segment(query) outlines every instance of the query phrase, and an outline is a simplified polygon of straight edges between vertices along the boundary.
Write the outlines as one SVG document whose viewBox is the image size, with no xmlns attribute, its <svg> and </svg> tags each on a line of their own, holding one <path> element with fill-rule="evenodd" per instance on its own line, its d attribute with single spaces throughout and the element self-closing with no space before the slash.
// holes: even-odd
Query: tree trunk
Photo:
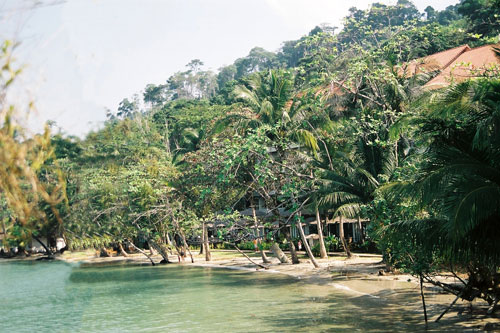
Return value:
<svg viewBox="0 0 500 333">
<path fill-rule="evenodd" d="M 329 237 L 330 235 L 330 231 L 328 225 L 330 221 L 329 218 L 328 211 L 325 215 L 325 222 L 324 226 L 328 232 L 327 231 L 328 235 Z"/>
<path fill-rule="evenodd" d="M 281 250 L 276 242 L 273 242 L 272 247 L 271 245 L 271 250 L 275 256 L 279 259 L 281 263 L 285 263 L 289 264 L 290 262 L 290 261 L 283 251 Z"/>
<path fill-rule="evenodd" d="M 184 261 L 184 257 L 182 253 L 180 252 L 182 252 L 177 245 L 177 244 L 174 240 L 174 246 L 176 250 L 178 258 L 179 263 L 181 262 L 181 258 L 183 262 Z"/>
<path fill-rule="evenodd" d="M 126 252 L 121 242 L 119 242 L 118 245 L 119 245 L 120 253 L 122 256 L 127 257 L 129 256 Z"/>
<path fill-rule="evenodd" d="M 191 262 L 194 263 L 194 259 L 192 254 L 189 248 L 189 245 L 188 245 L 184 234 L 179 228 L 179 232 L 183 241 L 184 247 L 185 245 L 186 250 L 189 254 L 191 259 Z"/>
<path fill-rule="evenodd" d="M 209 240 L 207 227 L 206 223 L 203 223 L 203 227 L 204 231 L 203 230 L 204 238 L 204 242 L 205 260 L 207 261 L 211 261 L 211 255 L 209 247 Z"/>
<path fill-rule="evenodd" d="M 157 254 L 157 253 L 154 248 L 151 244 L 149 240 L 148 239 L 148 244 L 150 252 L 150 255 L 153 256 Z"/>
<path fill-rule="evenodd" d="M 300 262 L 296 251 L 295 246 L 293 242 L 291 237 L 290 232 L 288 229 L 288 226 L 285 226 L 285 236 L 289 244 L 289 248 L 292 260 L 292 264 L 299 264 Z"/>
<path fill-rule="evenodd" d="M 240 253 L 247 259 L 252 263 L 257 266 L 265 269 L 269 269 L 269 267 L 265 265 L 261 264 L 258 263 L 253 260 L 240 249 L 234 243 L 230 243 L 224 242 L 231 245 Z"/>
<path fill-rule="evenodd" d="M 299 232 L 300 235 L 305 249 L 311 261 L 311 262 L 315 268 L 319 268 L 319 266 L 312 252 L 308 243 L 300 221 L 298 221 L 297 224 Z"/>
<path fill-rule="evenodd" d="M 135 243 L 134 245 L 131 240 L 129 240 L 129 244 L 135 249 L 144 255 L 151 261 L 153 267 L 154 265 L 155 267 L 155 264 L 152 258 L 144 251 L 140 249 L 136 246 L 135 247 Z"/>
<path fill-rule="evenodd" d="M 456 296 L 456 297 L 452 302 L 439 316 L 435 321 L 436 322 L 437 322 L 450 310 L 460 297 L 462 295 L 460 294 Z"/>
<path fill-rule="evenodd" d="M 202 234 L 201 238 L 200 247 L 199 255 L 202 255 L 204 253 L 205 231 L 205 224 L 206 223 L 202 222 Z"/>
<path fill-rule="evenodd" d="M 320 251 L 320 256 L 322 259 L 326 259 L 328 258 L 327 251 L 325 245 L 323 233 L 323 229 L 322 227 L 320 215 L 318 207 L 316 207 L 316 217 L 318 233 L 319 237 Z"/>
<path fill-rule="evenodd" d="M 181 229 L 176 219 L 173 220 L 175 230 L 180 236 L 186 251 L 189 253 L 191 260 L 192 263 L 194 263 L 194 259 L 192 254 L 189 248 L 189 246 L 186 240 L 185 234 L 184 233 Z M 174 240 L 175 242 L 175 238 L 174 236 Z M 202 245 L 199 246 L 202 247 Z"/>
<path fill-rule="evenodd" d="M 166 250 L 161 245 L 156 243 L 154 240 L 151 239 L 147 241 L 150 247 L 150 249 L 154 249 L 163 257 L 163 261 L 166 263 L 171 263 L 168 258 L 168 254 Z"/>
<path fill-rule="evenodd" d="M 426 325 L 427 325 L 428 319 L 427 315 L 425 299 L 424 295 L 423 286 L 423 278 L 421 273 L 420 275 L 420 287 L 422 303 L 423 305 L 424 317 Z"/>
<path fill-rule="evenodd" d="M 349 246 L 346 241 L 345 238 L 344 233 L 344 229 L 343 218 L 341 215 L 339 218 L 339 236 L 347 256 L 347 258 L 351 258 L 352 256 L 351 252 L 350 251 Z"/>
<path fill-rule="evenodd" d="M 46 255 L 49 257 L 53 257 L 53 253 L 46 244 L 43 243 L 37 236 L 33 235 L 32 234 L 32 238 L 33 238 L 40 243 L 45 250 L 46 251 Z"/>
<path fill-rule="evenodd" d="M 261 239 L 259 236 L 259 230 L 258 219 L 256 215 L 256 212 L 255 207 L 253 203 L 253 199 L 252 197 L 251 202 L 252 213 L 254 221 L 255 235 L 257 238 L 257 245 L 259 248 L 261 254 L 262 260 L 265 263 L 270 263 L 270 261 L 267 257 L 263 248 L 262 244 Z"/>
<path fill-rule="evenodd" d="M 364 243 L 364 236 L 362 228 L 362 224 L 360 218 L 360 216 L 357 217 L 359 232 L 360 234 L 360 242 L 361 244 Z"/>
<path fill-rule="evenodd" d="M 165 235 L 166 241 L 166 243 L 170 246 L 172 246 L 172 242 L 168 232 L 167 231 Z"/>
</svg>

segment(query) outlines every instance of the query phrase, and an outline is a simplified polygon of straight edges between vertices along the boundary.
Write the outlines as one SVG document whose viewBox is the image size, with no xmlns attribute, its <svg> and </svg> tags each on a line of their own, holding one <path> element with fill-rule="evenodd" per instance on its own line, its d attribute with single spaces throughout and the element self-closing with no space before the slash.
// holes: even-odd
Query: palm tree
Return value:
<svg viewBox="0 0 500 333">
<path fill-rule="evenodd" d="M 368 150 L 355 149 L 349 154 L 336 150 L 330 144 L 328 153 L 329 161 L 321 160 L 317 162 L 317 166 L 320 171 L 319 178 L 319 188 L 315 195 L 318 199 L 318 206 L 321 208 L 334 211 L 334 216 L 340 216 L 340 238 L 347 256 L 351 258 L 351 253 L 343 234 L 343 221 L 342 216 L 353 218 L 359 217 L 362 205 L 367 204 L 373 200 L 374 192 L 379 185 L 377 177 L 382 170 L 373 169 L 370 173 L 369 167 L 374 165 L 370 159 L 373 154 L 368 154 Z M 387 159 L 386 164 L 390 165 L 394 159 Z M 361 142 L 359 146 L 364 146 Z"/>
<path fill-rule="evenodd" d="M 417 238 L 419 248 L 438 252 L 446 262 L 466 268 L 470 275 L 465 289 L 460 291 L 462 297 L 473 298 L 480 295 L 495 306 L 500 297 L 500 290 L 487 282 L 500 278 L 498 271 L 500 264 L 500 247 L 498 243 L 500 232 L 498 225 L 500 221 L 500 79 L 482 79 L 453 85 L 432 97 L 431 104 L 410 121 L 417 127 L 417 135 L 427 149 L 421 151 L 421 168 L 412 180 L 386 185 L 386 190 L 396 201 L 406 197 L 418 203 L 421 208 L 430 218 L 417 221 L 403 221 L 391 227 L 401 232 L 405 232 Z"/>
<path fill-rule="evenodd" d="M 244 84 L 236 86 L 233 92 L 234 99 L 240 101 L 246 106 L 240 111 L 227 116 L 216 125 L 216 130 L 226 129 L 231 126 L 236 130 L 246 132 L 248 128 L 269 127 L 274 130 L 268 132 L 268 136 L 275 145 L 276 151 L 274 159 L 279 163 L 285 160 L 288 149 L 281 144 L 283 141 L 290 140 L 315 152 L 319 150 L 316 138 L 310 130 L 305 128 L 303 121 L 306 117 L 306 109 L 299 98 L 293 98 L 292 90 L 293 86 L 293 77 L 289 72 L 271 70 L 266 73 L 257 73 L 247 78 Z M 279 219 L 289 243 L 293 262 L 298 264 L 298 258 L 288 228 L 281 220 L 276 196 L 270 201 L 274 202 L 270 208 Z M 278 183 L 284 183 L 280 172 Z M 308 246 L 304 238 L 304 247 Z"/>
<path fill-rule="evenodd" d="M 307 117 L 305 105 L 298 96 L 293 97 L 293 78 L 291 74 L 285 71 L 270 70 L 266 73 L 256 73 L 247 78 L 244 84 L 236 86 L 233 92 L 234 99 L 244 103 L 246 107 L 220 120 L 216 127 L 218 130 L 225 129 L 231 125 L 236 128 L 244 131 L 249 128 L 255 128 L 266 125 L 280 128 L 277 134 L 281 139 L 286 137 L 314 151 L 319 150 L 316 138 L 310 130 L 306 128 L 302 122 Z"/>
</svg>

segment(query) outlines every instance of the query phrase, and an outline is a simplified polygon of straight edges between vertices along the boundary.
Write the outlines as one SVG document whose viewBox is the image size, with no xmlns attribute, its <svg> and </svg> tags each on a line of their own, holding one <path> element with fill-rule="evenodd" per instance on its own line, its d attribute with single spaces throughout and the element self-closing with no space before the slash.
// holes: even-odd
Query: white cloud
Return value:
<svg viewBox="0 0 500 333">
<path fill-rule="evenodd" d="M 301 26 L 313 28 L 315 26 L 322 23 L 326 23 L 337 26 L 341 26 L 342 19 L 347 13 L 350 7 L 366 8 L 374 1 L 370 0 L 344 1 L 342 0 L 310 0 L 306 1 L 300 0 L 266 0 L 269 6 L 275 10 L 277 14 L 286 20 L 290 24 L 300 24 Z"/>
</svg>

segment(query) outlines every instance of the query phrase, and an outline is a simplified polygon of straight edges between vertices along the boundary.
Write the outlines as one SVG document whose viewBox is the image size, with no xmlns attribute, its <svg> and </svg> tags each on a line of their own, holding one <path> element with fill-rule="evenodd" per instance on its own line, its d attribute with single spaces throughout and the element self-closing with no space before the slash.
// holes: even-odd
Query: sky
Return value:
<svg viewBox="0 0 500 333">
<path fill-rule="evenodd" d="M 33 8 L 34 0 L 0 0 L 0 40 L 9 39 L 20 43 L 14 52 L 15 63 L 24 69 L 9 94 L 11 101 L 21 110 L 32 100 L 36 109 L 20 119 L 32 132 L 40 131 L 47 120 L 54 120 L 63 133 L 82 137 L 87 133 L 100 127 L 105 119 L 105 108 L 115 110 L 121 100 L 141 91 L 148 83 L 161 84 L 176 71 L 182 70 L 191 59 L 202 59 L 206 69 L 216 70 L 247 54 L 256 45 L 271 51 L 277 51 L 283 41 L 298 39 L 316 26 L 323 23 L 340 26 L 350 7 L 367 8 L 374 0 L 137 0 L 44 0 L 45 5 Z M 441 10 L 459 0 L 414 0 L 420 11 L 429 5 Z M 397 0 L 378 0 L 392 5 Z"/>
</svg>

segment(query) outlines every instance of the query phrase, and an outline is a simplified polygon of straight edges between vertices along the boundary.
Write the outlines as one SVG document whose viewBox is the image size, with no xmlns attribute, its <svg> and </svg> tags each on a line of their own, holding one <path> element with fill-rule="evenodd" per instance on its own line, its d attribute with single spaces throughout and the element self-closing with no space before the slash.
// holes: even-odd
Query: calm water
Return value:
<svg viewBox="0 0 500 333">
<path fill-rule="evenodd" d="M 117 266 L 82 268 L 59 262 L 0 262 L 0 331 L 5 332 L 112 332 L 135 331 L 176 332 L 246 332 L 351 331 L 355 330 L 398 331 L 421 328 L 421 314 L 418 301 L 408 296 L 403 296 L 408 303 L 404 310 L 381 293 L 376 297 L 346 292 L 330 286 L 312 286 L 278 274 L 254 273 L 217 269 L 176 266 L 146 266 L 134 267 Z"/>
</svg>

